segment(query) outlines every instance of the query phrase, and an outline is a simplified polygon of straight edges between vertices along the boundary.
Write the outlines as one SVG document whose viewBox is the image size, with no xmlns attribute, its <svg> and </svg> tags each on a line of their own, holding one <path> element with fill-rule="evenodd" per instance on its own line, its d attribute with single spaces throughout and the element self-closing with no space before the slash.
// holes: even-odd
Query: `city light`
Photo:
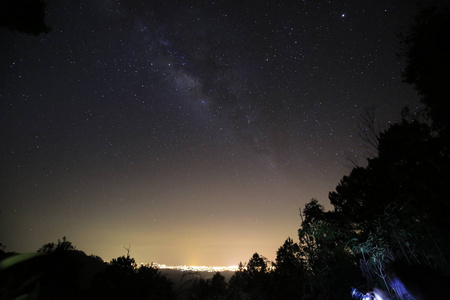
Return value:
<svg viewBox="0 0 450 300">
<path fill-rule="evenodd" d="M 154 263 L 150 264 L 146 263 L 142 263 L 139 265 L 144 266 L 148 266 L 148 267 L 152 266 L 162 270 L 166 269 L 183 271 L 198 272 L 220 272 L 231 271 L 233 272 L 238 271 L 239 267 L 237 265 L 227 266 L 192 266 L 182 265 L 174 266 L 170 266 L 163 264 Z"/>
</svg>

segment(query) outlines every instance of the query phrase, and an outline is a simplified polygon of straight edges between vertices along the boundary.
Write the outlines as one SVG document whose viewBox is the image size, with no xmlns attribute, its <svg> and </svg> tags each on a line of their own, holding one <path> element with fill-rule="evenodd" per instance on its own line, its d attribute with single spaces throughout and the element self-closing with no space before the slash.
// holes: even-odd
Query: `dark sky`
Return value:
<svg viewBox="0 0 450 300">
<path fill-rule="evenodd" d="M 417 105 L 417 94 L 401 80 L 402 63 L 395 55 L 401 50 L 397 33 L 404 32 L 412 23 L 418 6 L 412 1 L 375 0 L 371 1 L 133 1 L 91 0 L 87 1 L 49 1 L 47 20 L 53 31 L 36 37 L 0 28 L 0 120 L 1 124 L 0 241 L 11 251 L 32 251 L 65 235 L 81 250 L 109 259 L 125 254 L 124 246 L 131 245 L 131 255 L 139 261 L 170 264 L 229 265 L 248 260 L 255 251 L 271 259 L 289 235 L 296 240 L 300 220 L 297 209 L 314 197 L 330 209 L 327 195 L 350 170 L 344 152 L 356 154 L 362 163 L 366 154 L 354 129 L 364 109 L 375 107 L 378 121 L 384 126 L 399 119 L 401 107 Z"/>
</svg>

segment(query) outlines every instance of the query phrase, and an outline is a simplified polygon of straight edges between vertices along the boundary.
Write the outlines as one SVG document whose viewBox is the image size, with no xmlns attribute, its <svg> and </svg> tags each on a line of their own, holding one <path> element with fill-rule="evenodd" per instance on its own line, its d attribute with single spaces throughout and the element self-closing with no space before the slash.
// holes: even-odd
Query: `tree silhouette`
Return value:
<svg viewBox="0 0 450 300">
<path fill-rule="evenodd" d="M 162 275 L 156 267 L 152 266 L 142 266 L 137 268 L 134 258 L 130 257 L 129 252 L 129 248 L 127 250 L 127 255 L 112 259 L 109 264 L 102 273 L 98 274 L 92 283 L 89 296 L 93 299 L 97 299 L 101 298 L 108 299 L 172 299 L 172 283 L 166 277 Z"/>
<path fill-rule="evenodd" d="M 227 298 L 227 284 L 224 277 L 218 271 L 212 278 L 207 280 L 200 278 L 194 281 L 191 287 L 189 296 L 188 297 L 189 300 L 219 300 Z"/>
<path fill-rule="evenodd" d="M 67 239 L 65 235 L 62 239 L 63 240 L 58 239 L 57 244 L 56 244 L 52 242 L 45 244 L 40 248 L 39 247 L 38 252 L 52 253 L 54 252 L 67 251 L 76 250 L 75 246 L 69 241 Z"/>
<path fill-rule="evenodd" d="M 257 274 L 263 274 L 268 272 L 268 270 L 267 259 L 264 257 L 255 252 L 248 262 L 246 271 L 245 272 L 251 277 L 256 275 Z"/>
<path fill-rule="evenodd" d="M 64 237 L 56 243 L 49 243 L 42 245 L 39 252 L 14 255 L 7 252 L 8 260 L 0 260 L 0 299 L 157 299 L 175 299 L 172 290 L 172 282 L 165 277 L 154 265 L 137 267 L 134 259 L 128 254 L 111 260 L 111 263 L 107 264 L 99 257 L 94 255 L 87 256 L 84 252 L 77 250 L 72 243 Z M 214 283 L 215 287 L 219 287 L 220 278 L 216 277 Z"/>
<path fill-rule="evenodd" d="M 254 253 L 245 266 L 241 262 L 239 265 L 239 269 L 230 280 L 228 292 L 228 299 L 275 299 L 274 294 L 272 276 L 271 268 L 269 266 L 269 262 L 265 257 L 258 254 L 259 253 Z"/>
<path fill-rule="evenodd" d="M 278 249 L 276 257 L 275 268 L 273 279 L 274 293 L 276 295 L 281 299 L 299 299 L 303 292 L 305 277 L 303 263 L 300 254 L 300 249 L 297 243 L 296 243 L 289 237 L 279 249 Z"/>
<path fill-rule="evenodd" d="M 114 271 L 120 272 L 126 275 L 134 274 L 135 273 L 136 265 L 134 258 L 131 258 L 128 253 L 127 256 L 122 256 L 111 260 L 109 268 L 110 269 Z"/>
<path fill-rule="evenodd" d="M 449 37 L 450 27 L 450 12 L 448 7 L 443 7 L 440 9 L 435 7 L 422 9 L 416 17 L 416 23 L 406 35 L 401 36 L 404 48 L 400 55 L 406 60 L 406 66 L 403 73 L 404 81 L 408 83 L 413 84 L 421 97 L 422 102 L 427 106 L 427 110 L 437 128 L 445 130 L 449 130 L 450 120 L 447 115 L 450 108 L 450 103 L 448 100 L 448 83 L 450 79 L 449 73 L 450 65 L 450 59 L 448 55 L 450 51 L 450 41 Z"/>
<path fill-rule="evenodd" d="M 48 243 L 42 246 L 38 251 L 39 255 L 32 259 L 23 263 L 17 268 L 22 275 L 13 275 L 14 280 L 25 282 L 29 284 L 28 288 L 24 290 L 36 297 L 47 299 L 75 299 L 81 297 L 82 293 L 81 285 L 82 281 L 81 277 L 83 266 L 82 258 L 86 256 L 83 252 L 75 250 L 75 246 L 64 237 L 56 243 Z"/>
<path fill-rule="evenodd" d="M 39 35 L 42 33 L 46 33 L 50 31 L 50 27 L 45 24 L 45 14 L 46 5 L 44 1 L 40 0 L 16 0 L 12 1 L 2 1 L 0 5 L 0 26 L 5 27 L 11 30 L 15 30 L 32 35 Z"/>
<path fill-rule="evenodd" d="M 277 250 L 275 266 L 276 273 L 282 274 L 287 277 L 296 275 L 299 271 L 301 272 L 303 267 L 302 262 L 300 255 L 300 250 L 298 244 L 294 242 L 291 238 L 287 238 L 283 245 Z"/>
<path fill-rule="evenodd" d="M 369 284 L 388 290 L 392 298 L 403 296 L 389 283 L 395 281 L 395 261 L 403 260 L 409 265 L 418 265 L 449 271 L 450 247 L 450 221 L 447 215 L 450 208 L 450 194 L 446 179 L 450 171 L 450 130 L 448 114 L 449 102 L 445 94 L 450 77 L 448 71 L 450 66 L 448 53 L 450 52 L 448 33 L 450 28 L 450 14 L 448 9 L 423 9 L 418 16 L 415 24 L 406 37 L 402 37 L 405 48 L 402 54 L 408 63 L 403 75 L 406 81 L 415 85 L 426 108 L 429 119 L 408 115 L 406 109 L 402 113 L 402 121 L 380 132 L 375 126 L 371 115 L 367 116 L 368 125 L 362 136 L 372 148 L 373 155 L 367 160 L 367 166 L 363 167 L 356 164 L 349 175 L 343 177 L 334 191 L 329 193 L 329 199 L 335 210 L 325 212 L 324 207 L 314 199 L 305 205 L 301 227 L 299 231 L 299 249 L 305 264 L 305 275 L 313 297 L 335 295 L 341 285 L 350 285 L 341 274 L 353 274 L 354 266 L 358 263 Z M 353 282 L 361 282 L 358 276 L 353 276 Z M 355 257 L 349 255 L 352 248 Z"/>
<path fill-rule="evenodd" d="M 246 284 L 244 287 L 244 291 L 249 294 L 250 299 L 272 299 L 271 276 L 270 270 L 268 264 L 268 260 L 264 257 L 255 252 L 249 260 L 244 271 L 246 278 Z"/>
<path fill-rule="evenodd" d="M 137 271 L 136 277 L 138 293 L 139 297 L 136 299 L 153 299 L 157 300 L 168 299 L 173 299 L 172 286 L 172 282 L 165 276 L 161 274 L 159 270 L 155 266 L 151 265 L 152 266 L 141 266 Z"/>
<path fill-rule="evenodd" d="M 225 277 L 223 276 L 218 272 L 212 277 L 210 285 L 214 295 L 213 294 L 213 299 L 223 299 L 226 293 L 227 285 L 226 280 L 225 282 Z"/>
<path fill-rule="evenodd" d="M 312 296 L 317 297 L 332 297 L 332 295 L 343 298 L 348 294 L 347 286 L 352 284 L 352 281 L 359 280 L 361 276 L 353 258 L 348 241 L 355 237 L 355 232 L 351 224 L 344 219 L 340 213 L 335 211 L 325 212 L 323 206 L 319 204 L 316 199 L 313 199 L 304 207 L 302 224 L 299 230 L 299 241 L 300 255 L 304 261 L 305 269 L 305 276 L 307 280 L 307 288 Z M 344 272 L 347 276 L 340 276 Z"/>
<path fill-rule="evenodd" d="M 239 300 L 244 298 L 244 291 L 248 283 L 248 279 L 245 273 L 244 274 L 245 268 L 244 264 L 241 261 L 238 266 L 238 269 L 232 277 L 230 278 L 228 286 L 228 299 L 232 299 Z"/>
</svg>

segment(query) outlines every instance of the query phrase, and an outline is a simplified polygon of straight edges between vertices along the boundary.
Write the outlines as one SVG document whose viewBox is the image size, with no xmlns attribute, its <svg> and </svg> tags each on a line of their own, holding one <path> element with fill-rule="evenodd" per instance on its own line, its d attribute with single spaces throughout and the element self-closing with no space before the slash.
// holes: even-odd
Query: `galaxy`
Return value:
<svg viewBox="0 0 450 300">
<path fill-rule="evenodd" d="M 125 254 L 124 245 L 138 262 L 155 262 L 171 265 L 235 265 L 247 259 L 256 251 L 273 261 L 277 249 L 288 236 L 296 240 L 300 223 L 299 208 L 315 197 L 329 210 L 328 194 L 352 168 L 349 158 L 364 165 L 368 154 L 355 128 L 366 109 L 372 109 L 381 129 L 399 120 L 401 108 L 408 106 L 412 111 L 419 107 L 417 92 L 401 80 L 404 62 L 395 55 L 402 49 L 398 35 L 411 26 L 419 5 L 413 1 L 143 1 L 77 1 L 47 2 L 45 22 L 52 30 L 35 36 L 0 27 L 0 125 L 2 142 L 0 148 L 0 242 L 12 251 L 26 252 L 35 251 L 45 243 L 67 236 L 77 248 L 107 260 Z"/>
</svg>

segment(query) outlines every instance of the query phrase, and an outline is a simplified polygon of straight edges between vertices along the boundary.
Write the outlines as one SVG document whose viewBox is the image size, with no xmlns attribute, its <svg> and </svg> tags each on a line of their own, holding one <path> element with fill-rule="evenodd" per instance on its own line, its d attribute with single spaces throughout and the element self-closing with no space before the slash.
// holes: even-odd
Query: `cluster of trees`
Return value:
<svg viewBox="0 0 450 300">
<path fill-rule="evenodd" d="M 255 252 L 246 264 L 240 263 L 239 268 L 227 283 L 224 277 L 218 273 L 211 279 L 205 280 L 201 278 L 197 279 L 191 284 L 187 298 L 190 300 L 196 300 L 255 299 L 300 299 L 304 292 L 304 271 L 298 245 L 292 239 L 288 238 L 283 245 L 278 249 L 277 253 L 276 262 L 270 262 L 264 257 Z"/>
<path fill-rule="evenodd" d="M 174 293 L 172 289 L 172 282 L 155 267 L 151 266 L 137 266 L 134 259 L 129 254 L 114 259 L 107 264 L 99 257 L 94 255 L 88 256 L 83 252 L 76 249 L 71 242 L 64 238 L 56 243 L 50 243 L 43 245 L 36 253 L 26 254 L 9 253 L 0 249 L 0 299 L 146 299 L 174 299 Z"/>
<path fill-rule="evenodd" d="M 450 15 L 447 8 L 423 9 L 417 17 L 416 24 L 402 39 L 404 47 L 401 56 L 407 61 L 403 76 L 405 81 L 414 85 L 424 106 L 421 112 L 412 114 L 406 108 L 402 113 L 402 121 L 381 132 L 374 130 L 375 126 L 362 127 L 362 134 L 368 145 L 374 146 L 375 154 L 367 160 L 367 166 L 355 166 L 348 176 L 344 176 L 334 191 L 329 194 L 329 199 L 334 209 L 328 212 L 314 199 L 307 203 L 303 211 L 303 221 L 299 230 L 300 250 L 308 282 L 316 295 L 320 294 L 327 299 L 344 298 L 342 288 L 359 283 L 384 290 L 386 295 L 392 299 L 409 299 L 410 295 L 418 299 L 433 299 L 444 295 L 444 276 L 449 275 L 450 243 L 450 219 L 448 215 L 450 208 L 450 191 L 447 186 L 447 177 L 450 172 L 450 127 L 448 90 L 450 59 L 450 41 L 449 37 Z M 407 273 L 400 282 L 407 289 L 399 288 L 398 277 Z M 364 281 L 358 281 L 358 268 L 363 276 Z"/>
<path fill-rule="evenodd" d="M 39 248 L 37 252 L 29 254 L 18 254 L 0 249 L 0 299 L 193 299 L 281 299 L 297 299 L 303 292 L 303 281 L 304 277 L 298 245 L 291 239 L 287 239 L 284 245 L 278 249 L 276 263 L 269 262 L 266 258 L 255 253 L 246 264 L 240 264 L 240 269 L 231 278 L 228 283 L 220 273 L 216 273 L 211 279 L 204 279 L 198 276 L 184 282 L 178 289 L 174 289 L 173 283 L 154 266 L 138 266 L 129 254 L 113 259 L 109 263 L 105 263 L 102 259 L 95 255 L 87 256 L 84 252 L 77 250 L 73 244 L 64 237 L 56 243 L 48 243 Z"/>
<path fill-rule="evenodd" d="M 306 204 L 301 214 L 302 222 L 298 233 L 299 243 L 288 238 L 278 250 L 275 263 L 256 253 L 228 281 L 219 273 L 210 279 L 197 278 L 189 282 L 187 293 L 177 297 L 187 299 L 347 299 L 352 285 L 367 289 L 377 287 L 392 299 L 426 299 L 437 298 L 444 294 L 443 280 L 450 270 L 450 217 L 450 191 L 447 187 L 447 177 L 450 172 L 450 143 L 449 102 L 447 88 L 450 66 L 450 14 L 448 9 L 424 9 L 418 16 L 416 24 L 403 38 L 404 50 L 401 56 L 407 60 L 403 79 L 415 86 L 424 105 L 422 113 L 411 113 L 405 109 L 402 114 L 402 121 L 379 133 L 370 125 L 362 134 L 375 151 L 365 166 L 355 166 L 348 176 L 344 176 L 334 191 L 328 195 L 334 209 L 328 212 L 315 198 Z M 113 259 L 108 265 L 96 256 L 87 256 L 64 238 L 56 243 L 45 244 L 35 255 L 12 256 L 1 249 L 0 280 L 0 296 L 4 299 L 95 299 L 172 299 L 176 297 L 171 282 L 154 267 L 136 267 L 135 260 L 128 255 Z"/>
</svg>

